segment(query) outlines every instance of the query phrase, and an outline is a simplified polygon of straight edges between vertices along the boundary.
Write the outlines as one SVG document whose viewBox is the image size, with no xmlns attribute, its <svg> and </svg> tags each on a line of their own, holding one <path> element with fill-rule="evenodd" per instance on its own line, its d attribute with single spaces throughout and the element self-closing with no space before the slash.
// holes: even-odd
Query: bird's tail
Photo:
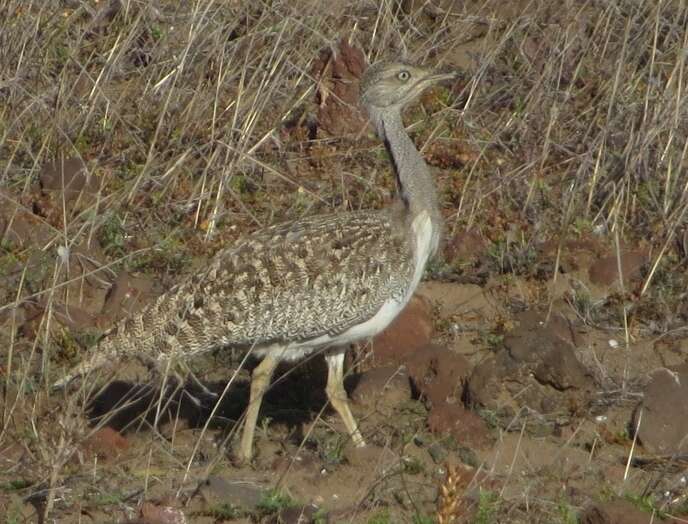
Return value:
<svg viewBox="0 0 688 524">
<path fill-rule="evenodd" d="M 66 387 L 74 380 L 109 364 L 113 361 L 112 356 L 108 352 L 100 351 L 95 347 L 96 352 L 91 356 L 72 368 L 63 378 L 53 383 L 53 389 L 61 389 Z"/>
</svg>

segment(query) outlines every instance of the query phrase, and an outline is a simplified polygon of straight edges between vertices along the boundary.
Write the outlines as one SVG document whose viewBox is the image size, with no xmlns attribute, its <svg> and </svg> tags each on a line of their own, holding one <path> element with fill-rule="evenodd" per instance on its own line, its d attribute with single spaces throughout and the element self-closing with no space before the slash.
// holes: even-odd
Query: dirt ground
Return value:
<svg viewBox="0 0 688 524">
<path fill-rule="evenodd" d="M 369 2 L 198 2 L 103 0 L 31 2 L 0 0 L 0 234 L 0 523 L 50 522 L 175 524 L 229 522 L 302 523 L 575 523 L 604 524 L 688 522 L 688 109 L 686 101 L 688 8 L 683 1 L 527 1 L 453 0 Z M 462 73 L 461 79 L 436 87 L 405 113 L 405 123 L 435 175 L 446 222 L 442 248 L 408 307 L 384 333 L 347 351 L 347 387 L 367 447 L 354 448 L 324 395 L 326 369 L 321 355 L 280 369 L 262 407 L 252 464 L 238 465 L 232 452 L 247 402 L 250 371 L 255 364 L 230 347 L 183 364 L 184 385 L 135 361 L 113 362 L 113 374 L 92 377 L 65 392 L 49 386 L 89 352 L 101 333 L 207 263 L 216 251 L 264 225 L 320 213 L 382 207 L 395 197 L 390 161 L 357 104 L 358 81 L 368 62 L 398 57 Z M 200 385 L 220 395 L 215 401 Z"/>
</svg>

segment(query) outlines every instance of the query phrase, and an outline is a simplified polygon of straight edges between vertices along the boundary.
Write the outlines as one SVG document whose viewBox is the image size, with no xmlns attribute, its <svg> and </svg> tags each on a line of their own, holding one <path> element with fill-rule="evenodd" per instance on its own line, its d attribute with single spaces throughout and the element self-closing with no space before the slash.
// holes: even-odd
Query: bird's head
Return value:
<svg viewBox="0 0 688 524">
<path fill-rule="evenodd" d="M 437 72 L 430 69 L 401 62 L 378 62 L 368 67 L 363 76 L 360 84 L 361 102 L 370 113 L 388 109 L 400 109 L 413 100 L 427 88 L 441 81 L 458 77 L 456 73 Z"/>
</svg>

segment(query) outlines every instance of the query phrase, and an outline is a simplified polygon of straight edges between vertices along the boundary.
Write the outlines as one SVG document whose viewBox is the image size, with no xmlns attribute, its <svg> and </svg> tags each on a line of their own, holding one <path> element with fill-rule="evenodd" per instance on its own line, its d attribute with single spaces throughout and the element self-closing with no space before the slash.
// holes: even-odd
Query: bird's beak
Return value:
<svg viewBox="0 0 688 524">
<path fill-rule="evenodd" d="M 445 80 L 452 80 L 460 78 L 460 73 L 457 71 L 453 71 L 451 72 L 439 72 L 428 75 L 422 82 L 429 85 L 438 83 Z"/>
</svg>

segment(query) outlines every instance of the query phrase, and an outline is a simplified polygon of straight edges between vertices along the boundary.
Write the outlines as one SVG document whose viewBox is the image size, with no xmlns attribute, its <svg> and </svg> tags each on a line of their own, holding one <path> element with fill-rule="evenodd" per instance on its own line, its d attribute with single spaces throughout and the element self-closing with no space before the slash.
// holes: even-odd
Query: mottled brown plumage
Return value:
<svg viewBox="0 0 688 524">
<path fill-rule="evenodd" d="M 344 344 L 376 334 L 387 326 L 409 299 L 419 281 L 427 261 L 437 248 L 441 225 L 436 193 L 425 163 L 404 130 L 400 109 L 432 83 L 452 75 L 439 75 L 404 63 L 387 63 L 370 66 L 361 83 L 362 99 L 381 138 L 385 141 L 394 162 L 401 199 L 389 209 L 315 216 L 266 228 L 219 252 L 207 267 L 156 299 L 139 313 L 117 324 L 98 344 L 91 358 L 74 368 L 57 386 L 64 385 L 74 378 L 130 355 L 159 361 L 185 359 L 222 347 L 245 348 L 264 360 L 253 373 L 250 403 L 239 452 L 242 459 L 251 458 L 253 433 L 262 397 L 279 360 L 296 360 L 319 348 L 337 347 L 326 354 L 329 370 L 327 392 L 332 404 L 340 414 L 356 445 L 363 445 L 363 439 L 350 412 L 342 384 Z"/>
<path fill-rule="evenodd" d="M 365 211 L 317 216 L 268 227 L 214 256 L 208 267 L 159 297 L 140 312 L 121 321 L 103 336 L 95 351 L 109 363 L 126 356 L 147 357 L 154 360 L 185 359 L 225 346 L 250 348 L 273 344 L 304 343 L 325 335 L 336 336 L 373 316 L 390 297 L 401 299 L 406 292 L 410 275 L 413 271 L 413 257 L 402 214 L 387 209 L 375 212 Z M 82 369 L 76 368 L 62 383 L 93 369 L 91 362 L 85 362 Z"/>
</svg>

